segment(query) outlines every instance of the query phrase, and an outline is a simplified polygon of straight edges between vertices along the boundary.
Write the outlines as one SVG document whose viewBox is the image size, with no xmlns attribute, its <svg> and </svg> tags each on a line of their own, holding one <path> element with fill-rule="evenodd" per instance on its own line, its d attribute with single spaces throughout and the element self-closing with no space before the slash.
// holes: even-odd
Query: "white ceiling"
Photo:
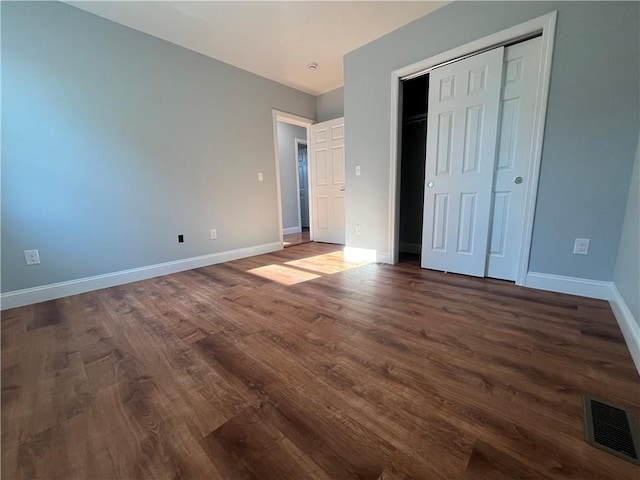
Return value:
<svg viewBox="0 0 640 480">
<path fill-rule="evenodd" d="M 418 1 L 199 1 L 66 1 L 71 5 L 126 26 L 163 39 L 270 79 L 314 95 L 325 93 L 343 84 L 343 55 L 439 8 L 449 2 Z M 306 68 L 309 62 L 317 62 L 318 69 L 313 71 Z"/>
</svg>

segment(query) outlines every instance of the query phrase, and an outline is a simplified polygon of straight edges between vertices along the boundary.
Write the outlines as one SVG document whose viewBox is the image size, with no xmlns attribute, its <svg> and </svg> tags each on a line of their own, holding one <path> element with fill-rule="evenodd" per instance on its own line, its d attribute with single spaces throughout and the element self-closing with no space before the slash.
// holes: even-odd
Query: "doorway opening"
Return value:
<svg viewBox="0 0 640 480">
<path fill-rule="evenodd" d="M 296 227 L 294 232 L 284 234 L 284 246 L 286 247 L 311 242 L 310 238 L 309 181 L 308 150 L 306 140 L 295 138 L 295 154 L 297 170 L 297 181 L 298 219 L 300 230 L 299 232 Z"/>
<path fill-rule="evenodd" d="M 309 207 L 309 174 L 307 149 L 310 125 L 314 124 L 313 120 L 274 110 L 273 115 L 274 140 L 279 228 L 280 241 L 284 247 L 311 241 L 310 223 L 311 213 Z"/>
<path fill-rule="evenodd" d="M 399 262 L 410 261 L 414 264 L 421 251 L 423 218 L 425 171 L 427 124 L 428 105 L 427 98 L 429 83 L 429 73 L 412 79 L 403 80 L 401 84 L 402 111 L 401 134 L 400 177 L 399 208 Z"/>
</svg>

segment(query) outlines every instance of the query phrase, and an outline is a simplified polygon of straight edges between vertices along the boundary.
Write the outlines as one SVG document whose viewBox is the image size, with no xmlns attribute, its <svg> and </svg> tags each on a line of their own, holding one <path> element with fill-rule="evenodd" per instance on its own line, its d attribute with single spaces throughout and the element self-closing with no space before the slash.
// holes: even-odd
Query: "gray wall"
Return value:
<svg viewBox="0 0 640 480">
<path fill-rule="evenodd" d="M 636 153 L 628 199 L 614 276 L 614 282 L 629 308 L 639 326 L 640 326 L 640 138 Z"/>
<path fill-rule="evenodd" d="M 316 118 L 318 122 L 322 122 L 342 117 L 344 116 L 344 90 L 342 86 L 338 88 L 316 97 Z"/>
<path fill-rule="evenodd" d="M 345 56 L 345 121 L 348 126 L 346 141 L 348 198 L 347 205 L 347 245 L 388 252 L 389 175 L 391 82 L 392 71 L 555 10 L 558 16 L 549 101 L 530 266 L 531 271 L 602 280 L 612 280 L 639 126 L 639 32 L 640 4 L 632 2 L 454 2 Z M 582 256 L 571 254 L 575 237 L 591 238 L 590 255 Z M 353 226 L 362 223 L 362 236 L 354 236 Z M 362 164 L 362 176 L 356 178 L 353 167 Z"/>
<path fill-rule="evenodd" d="M 305 128 L 281 122 L 277 122 L 278 147 L 280 170 L 280 181 L 282 210 L 283 228 L 287 228 L 300 227 L 300 218 L 298 212 L 298 186 L 297 182 L 298 170 L 295 146 L 295 139 L 300 139 L 306 143 L 306 130 Z"/>
<path fill-rule="evenodd" d="M 316 98 L 158 39 L 105 20 L 62 3 L 2 2 L 2 291 L 5 292 L 217 252 L 279 241 L 272 115 L 273 108 L 314 119 Z M 39 249 L 42 263 L 38 266 L 25 267 L 24 249 Z M 209 227 L 218 229 L 218 240 L 209 240 Z M 264 183 L 257 182 L 257 172 L 264 171 Z M 177 234 L 185 234 L 185 244 L 177 243 Z"/>
</svg>

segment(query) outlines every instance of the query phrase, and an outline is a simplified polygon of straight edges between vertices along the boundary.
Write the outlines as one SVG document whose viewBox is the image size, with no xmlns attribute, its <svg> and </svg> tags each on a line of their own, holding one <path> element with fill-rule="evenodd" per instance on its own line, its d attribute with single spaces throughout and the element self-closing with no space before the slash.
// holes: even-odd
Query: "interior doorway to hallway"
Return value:
<svg viewBox="0 0 640 480">
<path fill-rule="evenodd" d="M 310 241 L 310 223 L 312 216 L 309 206 L 309 176 L 308 153 L 307 149 L 309 133 L 309 127 L 313 124 L 313 120 L 274 110 L 273 115 L 274 145 L 279 222 L 279 234 L 283 247 Z"/>
</svg>

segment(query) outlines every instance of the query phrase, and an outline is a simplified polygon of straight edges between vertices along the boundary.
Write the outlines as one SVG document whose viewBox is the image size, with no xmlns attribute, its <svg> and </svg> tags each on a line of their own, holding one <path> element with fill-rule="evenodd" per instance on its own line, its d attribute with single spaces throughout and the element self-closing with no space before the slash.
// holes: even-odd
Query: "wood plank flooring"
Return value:
<svg viewBox="0 0 640 480">
<path fill-rule="evenodd" d="M 415 261 L 392 266 L 346 264 L 336 246 L 308 243 L 278 252 L 6 311 L 2 316 L 2 478 L 9 479 L 179 479 L 461 479 L 599 479 L 639 479 L 640 469 L 583 442 L 581 395 L 587 392 L 640 412 L 640 381 L 607 302 L 521 288 L 505 282 L 421 270 Z"/>
<path fill-rule="evenodd" d="M 288 234 L 283 236 L 283 246 L 288 247 L 310 242 L 310 231 L 307 229 L 299 233 Z"/>
</svg>

